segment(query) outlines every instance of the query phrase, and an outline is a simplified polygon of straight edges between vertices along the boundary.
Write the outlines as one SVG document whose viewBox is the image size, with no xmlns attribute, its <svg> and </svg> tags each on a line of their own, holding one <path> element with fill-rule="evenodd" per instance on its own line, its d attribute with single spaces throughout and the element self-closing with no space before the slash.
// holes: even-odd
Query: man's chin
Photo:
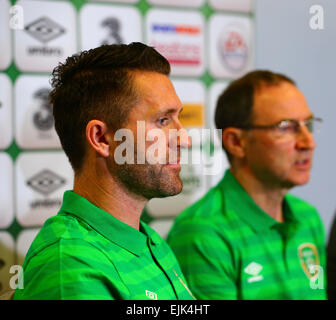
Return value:
<svg viewBox="0 0 336 320">
<path fill-rule="evenodd" d="M 180 172 L 181 168 L 180 164 L 173 164 L 137 165 L 125 164 L 120 166 L 113 172 L 127 189 L 131 192 L 147 199 L 169 197 L 179 194 L 182 190 L 183 184 L 180 178 Z"/>
<path fill-rule="evenodd" d="M 310 175 L 304 175 L 306 176 L 296 177 L 288 181 L 288 188 L 293 188 L 293 187 L 306 185 L 309 181 L 310 179 Z"/>
<path fill-rule="evenodd" d="M 177 195 L 181 192 L 183 188 L 183 184 L 179 174 L 179 170 L 174 172 L 170 171 L 170 172 L 162 176 L 161 175 L 159 186 L 153 190 L 152 191 L 152 197 L 150 198 L 160 198 L 169 197 Z"/>
<path fill-rule="evenodd" d="M 180 181 L 176 181 L 169 183 L 169 181 L 166 182 L 160 189 L 153 192 L 153 196 L 150 198 L 162 198 L 174 196 L 180 194 L 183 188 L 183 184 L 181 180 L 179 178 L 178 180 Z"/>
</svg>

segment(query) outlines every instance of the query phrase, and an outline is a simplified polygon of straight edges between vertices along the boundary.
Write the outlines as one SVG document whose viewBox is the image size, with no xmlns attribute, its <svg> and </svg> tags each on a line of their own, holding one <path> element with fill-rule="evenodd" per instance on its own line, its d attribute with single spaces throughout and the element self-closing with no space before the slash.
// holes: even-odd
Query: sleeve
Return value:
<svg viewBox="0 0 336 320">
<path fill-rule="evenodd" d="M 24 267 L 23 281 L 24 285 L 24 289 L 16 289 L 13 299 L 28 300 L 88 300 L 97 299 L 101 300 L 110 299 L 122 299 L 123 294 L 122 290 L 127 290 L 121 281 L 112 263 L 100 250 L 81 240 L 62 240 L 51 245 L 39 252 L 30 259 Z"/>
<path fill-rule="evenodd" d="M 197 299 L 206 300 L 232 300 L 238 298 L 236 267 L 235 264 L 233 251 L 229 243 L 214 227 L 203 222 L 200 224 L 186 222 L 174 226 L 169 235 L 167 240 L 175 254 L 191 291 Z"/>
</svg>

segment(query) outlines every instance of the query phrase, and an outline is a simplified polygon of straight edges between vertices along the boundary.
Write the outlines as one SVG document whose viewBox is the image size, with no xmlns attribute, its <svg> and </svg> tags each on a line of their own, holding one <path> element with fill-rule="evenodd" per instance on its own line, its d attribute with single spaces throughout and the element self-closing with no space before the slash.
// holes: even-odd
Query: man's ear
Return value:
<svg viewBox="0 0 336 320">
<path fill-rule="evenodd" d="M 110 136 L 107 125 L 103 122 L 99 120 L 90 120 L 86 127 L 86 138 L 90 146 L 98 153 L 102 156 L 104 157 L 108 157 L 110 153 Z"/>
<path fill-rule="evenodd" d="M 244 133 L 242 129 L 231 127 L 229 127 L 222 131 L 222 142 L 228 152 L 234 157 L 238 158 L 242 158 L 245 156 L 244 141 Z"/>
</svg>

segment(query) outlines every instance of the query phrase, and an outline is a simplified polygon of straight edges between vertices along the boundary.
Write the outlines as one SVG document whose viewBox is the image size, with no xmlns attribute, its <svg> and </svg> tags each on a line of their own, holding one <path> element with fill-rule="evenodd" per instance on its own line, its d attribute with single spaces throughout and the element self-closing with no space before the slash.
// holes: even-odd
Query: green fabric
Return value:
<svg viewBox="0 0 336 320">
<path fill-rule="evenodd" d="M 325 244 L 325 231 L 317 212 L 311 205 L 289 194 L 285 196 L 283 206 L 285 222 L 280 223 L 262 211 L 228 170 L 224 177 L 218 185 L 210 190 L 204 197 L 180 214 L 176 219 L 167 240 L 179 261 L 183 273 L 193 294 L 199 299 L 326 299 Z M 316 265 L 322 268 L 318 275 L 310 279 L 309 265 Z"/>
<path fill-rule="evenodd" d="M 193 299 L 186 286 L 185 281 L 175 257 L 171 250 L 162 238 L 153 230 L 141 221 L 140 232 L 120 221 L 72 191 L 66 191 L 64 195 L 63 204 L 57 216 L 48 219 L 33 242 L 27 254 L 23 265 L 24 273 L 24 289 L 16 289 L 13 299 L 142 299 Z"/>
</svg>

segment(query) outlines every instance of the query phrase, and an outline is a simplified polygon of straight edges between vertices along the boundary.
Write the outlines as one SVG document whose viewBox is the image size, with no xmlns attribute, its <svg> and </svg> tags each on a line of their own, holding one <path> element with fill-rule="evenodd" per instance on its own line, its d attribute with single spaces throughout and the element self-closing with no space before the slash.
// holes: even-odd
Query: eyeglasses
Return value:
<svg viewBox="0 0 336 320">
<path fill-rule="evenodd" d="M 310 133 L 315 133 L 319 132 L 323 121 L 321 118 L 313 117 L 302 121 L 292 120 L 294 119 L 283 120 L 273 125 L 250 125 L 239 127 L 244 130 L 259 129 L 273 130 L 282 136 L 293 136 L 299 133 L 301 128 L 303 125 L 307 128 Z"/>
</svg>

